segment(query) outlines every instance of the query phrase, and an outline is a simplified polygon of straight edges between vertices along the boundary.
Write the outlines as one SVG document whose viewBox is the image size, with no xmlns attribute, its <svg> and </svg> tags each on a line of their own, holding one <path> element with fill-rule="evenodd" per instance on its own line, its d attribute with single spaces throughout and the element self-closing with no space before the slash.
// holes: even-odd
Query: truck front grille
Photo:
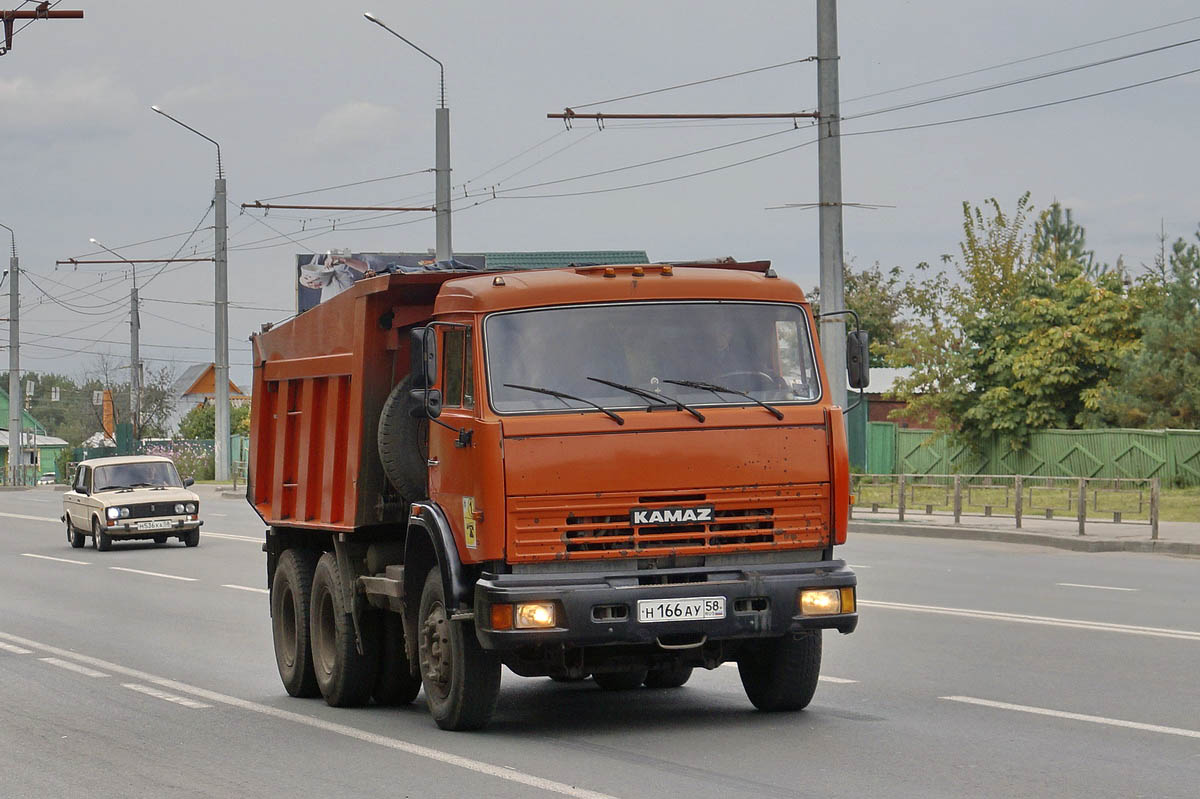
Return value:
<svg viewBox="0 0 1200 799">
<path fill-rule="evenodd" d="M 548 559 L 677 555 L 821 547 L 828 543 L 829 488 L 824 484 L 713 490 L 648 497 L 625 493 L 510 498 L 509 503 L 509 558 L 514 562 Z M 711 521 L 661 525 L 634 525 L 629 511 L 635 507 L 648 509 L 713 505 Z"/>
</svg>

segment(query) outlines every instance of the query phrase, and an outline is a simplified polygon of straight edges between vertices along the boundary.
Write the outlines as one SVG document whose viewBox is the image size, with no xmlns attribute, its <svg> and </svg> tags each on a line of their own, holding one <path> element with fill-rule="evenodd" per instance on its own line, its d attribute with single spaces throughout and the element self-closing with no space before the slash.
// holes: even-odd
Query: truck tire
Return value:
<svg viewBox="0 0 1200 799">
<path fill-rule="evenodd" d="M 379 662 L 378 673 L 372 695 L 378 704 L 389 706 L 409 704 L 417 697 L 421 687 L 421 677 L 413 675 L 406 653 L 403 620 L 400 614 L 391 612 L 382 612 L 377 628 L 379 633 Z"/>
<path fill-rule="evenodd" d="M 377 636 L 363 631 L 364 654 L 359 654 L 351 608 L 339 584 L 339 573 L 336 554 L 326 552 L 317 562 L 312 581 L 310 615 L 310 640 L 315 678 L 321 694 L 331 707 L 350 707 L 364 705 L 370 698 L 378 665 Z M 364 625 L 371 621 L 365 618 Z"/>
<path fill-rule="evenodd" d="M 809 704 L 816 690 L 821 664 L 822 643 L 821 630 L 811 630 L 751 643 L 740 653 L 737 662 L 742 683 L 748 697 L 754 706 L 760 710 L 769 712 L 801 710 Z"/>
<path fill-rule="evenodd" d="M 609 691 L 630 690 L 641 686 L 648 676 L 648 671 L 644 669 L 637 669 L 633 671 L 610 673 L 595 673 L 592 677 L 598 686 L 604 690 Z"/>
<path fill-rule="evenodd" d="M 677 663 L 666 666 L 653 668 L 648 673 L 644 681 L 645 687 L 653 689 L 667 689 L 680 687 L 687 683 L 693 672 L 693 667 Z"/>
<path fill-rule="evenodd" d="M 66 524 L 67 526 L 67 534 L 68 540 L 72 548 L 83 548 L 86 541 L 86 537 L 84 533 L 76 529 L 68 517 Z"/>
<path fill-rule="evenodd" d="M 380 416 L 377 437 L 377 448 L 384 471 L 391 484 L 400 495 L 409 502 L 427 497 L 427 486 L 428 420 L 412 415 L 414 405 L 410 393 L 412 379 L 411 375 L 401 380 L 392 390 L 385 402 Z"/>
<path fill-rule="evenodd" d="M 311 550 L 291 548 L 286 550 L 280 555 L 272 583 L 270 599 L 274 648 L 280 677 L 289 695 L 296 697 L 314 697 L 320 694 L 314 671 L 310 643 L 310 609 L 312 580 L 317 557 Z"/>
<path fill-rule="evenodd" d="M 440 572 L 435 566 L 428 574 L 421 595 L 418 614 L 418 647 L 422 682 L 430 711 L 439 727 L 448 730 L 472 730 L 484 727 L 493 713 L 499 693 L 501 664 L 497 654 L 482 649 L 471 622 L 451 622 Z"/>
<path fill-rule="evenodd" d="M 98 551 L 108 551 L 111 549 L 112 539 L 103 528 L 99 519 L 93 519 L 93 547 Z"/>
</svg>

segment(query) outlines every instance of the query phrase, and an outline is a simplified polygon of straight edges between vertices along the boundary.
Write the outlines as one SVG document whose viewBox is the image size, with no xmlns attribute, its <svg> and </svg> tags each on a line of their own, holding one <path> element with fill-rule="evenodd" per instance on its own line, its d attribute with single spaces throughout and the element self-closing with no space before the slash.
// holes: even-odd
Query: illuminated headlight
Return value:
<svg viewBox="0 0 1200 799">
<path fill-rule="evenodd" d="M 182 504 L 176 504 L 174 507 L 174 514 L 183 514 L 185 511 L 185 506 Z"/>
<path fill-rule="evenodd" d="M 520 629 L 541 628 L 555 627 L 556 618 L 555 605 L 550 602 L 532 602 L 517 604 L 515 615 L 515 627 Z"/>
<path fill-rule="evenodd" d="M 829 615 L 841 613 L 841 591 L 835 587 L 830 589 L 807 589 L 801 590 L 798 601 L 801 614 L 808 616 Z"/>
<path fill-rule="evenodd" d="M 189 502 L 185 506 L 186 513 L 191 514 L 196 512 L 197 508 L 196 504 Z"/>
<path fill-rule="evenodd" d="M 106 512 L 107 517 L 111 520 L 115 520 L 119 518 L 121 514 L 121 508 L 115 507 L 109 507 Z"/>
</svg>

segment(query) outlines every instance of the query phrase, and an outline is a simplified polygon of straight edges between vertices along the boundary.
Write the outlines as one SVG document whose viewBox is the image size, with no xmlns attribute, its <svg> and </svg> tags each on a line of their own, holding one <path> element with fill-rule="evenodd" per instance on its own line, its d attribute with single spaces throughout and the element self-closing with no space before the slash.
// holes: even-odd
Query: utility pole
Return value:
<svg viewBox="0 0 1200 799">
<path fill-rule="evenodd" d="M 363 15 L 369 21 L 381 27 L 436 63 L 440 71 L 440 82 L 439 105 L 435 112 L 435 208 L 436 242 L 435 257 L 438 262 L 450 262 L 453 258 L 451 239 L 451 177 L 450 154 L 450 116 L 445 101 L 445 79 L 444 66 L 441 61 L 391 28 L 370 12 Z"/>
<path fill-rule="evenodd" d="M 10 259 L 9 280 L 10 313 L 9 322 L 9 410 L 8 433 L 9 437 L 8 460 L 10 478 L 7 482 L 11 485 L 23 484 L 22 453 L 22 412 L 19 358 L 19 264 L 14 231 L 0 222 L 0 226 L 9 231 L 12 239 L 12 254 Z"/>
<path fill-rule="evenodd" d="M 52 10 L 50 2 L 40 2 L 34 9 L 20 10 L 0 10 L 0 17 L 3 21 L 4 42 L 0 49 L 0 57 L 12 49 L 13 43 L 15 20 L 26 20 L 25 24 L 17 31 L 22 29 L 38 19 L 82 19 L 84 15 L 83 10 Z"/>
<path fill-rule="evenodd" d="M 817 0 L 817 65 L 819 132 L 818 148 L 819 168 L 819 232 L 820 296 L 822 308 L 833 311 L 844 309 L 843 236 L 840 138 L 840 113 L 836 0 Z M 845 409 L 847 400 L 845 326 L 841 316 L 821 319 L 820 340 L 833 402 Z"/>
<path fill-rule="evenodd" d="M 214 186 L 214 239 L 215 285 L 214 289 L 215 321 L 214 373 L 215 383 L 215 437 L 214 446 L 215 476 L 218 481 L 230 480 L 230 459 L 229 454 L 230 432 L 228 319 L 227 238 L 227 192 L 221 157 L 220 144 L 213 139 L 163 111 L 156 106 L 151 106 L 152 110 L 214 144 L 217 152 L 217 175 Z"/>
<path fill-rule="evenodd" d="M 136 265 L 133 261 L 124 258 L 117 252 L 104 245 L 92 237 L 89 242 L 114 255 L 132 267 L 132 286 L 130 294 L 130 375 L 129 414 L 132 430 L 132 440 L 136 443 L 140 438 L 140 420 L 141 366 L 139 350 L 140 324 L 136 275 Z"/>
</svg>

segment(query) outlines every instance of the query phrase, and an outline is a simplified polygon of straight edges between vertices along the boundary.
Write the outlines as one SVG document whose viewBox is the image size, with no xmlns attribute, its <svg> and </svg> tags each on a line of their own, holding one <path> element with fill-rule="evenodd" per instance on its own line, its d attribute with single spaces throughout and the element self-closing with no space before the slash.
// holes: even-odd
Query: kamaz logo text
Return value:
<svg viewBox="0 0 1200 799">
<path fill-rule="evenodd" d="M 713 521 L 714 513 L 714 505 L 658 508 L 654 509 L 636 508 L 630 511 L 631 524 L 635 526 L 686 524 L 691 523 L 704 523 Z"/>
</svg>

